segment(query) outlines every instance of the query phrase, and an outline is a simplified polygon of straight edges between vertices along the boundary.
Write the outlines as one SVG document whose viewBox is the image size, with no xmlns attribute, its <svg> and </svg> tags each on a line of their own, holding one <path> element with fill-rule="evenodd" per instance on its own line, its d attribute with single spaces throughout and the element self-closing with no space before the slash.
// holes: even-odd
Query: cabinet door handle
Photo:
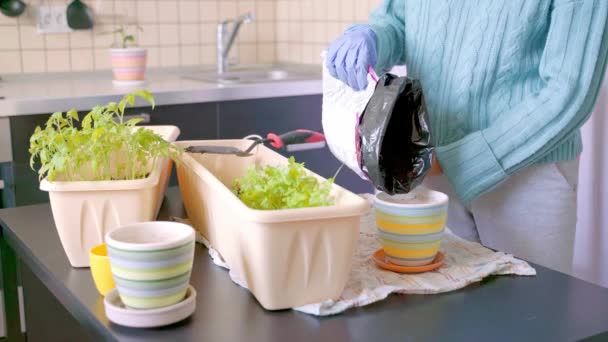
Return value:
<svg viewBox="0 0 608 342">
<path fill-rule="evenodd" d="M 128 115 L 124 115 L 123 117 L 123 121 L 125 122 L 132 119 L 138 119 L 138 118 L 142 120 L 140 123 L 146 124 L 150 123 L 151 119 L 150 114 L 146 113 L 139 113 L 141 114 Z M 114 119 L 117 120 L 119 119 Z"/>
</svg>

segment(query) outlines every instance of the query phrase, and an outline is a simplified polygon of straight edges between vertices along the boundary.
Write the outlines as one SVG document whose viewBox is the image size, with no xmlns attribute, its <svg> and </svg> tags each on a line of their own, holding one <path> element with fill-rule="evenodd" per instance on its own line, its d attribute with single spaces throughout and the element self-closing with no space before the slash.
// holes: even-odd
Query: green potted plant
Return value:
<svg viewBox="0 0 608 342">
<path fill-rule="evenodd" d="M 118 85 L 135 85 L 143 83 L 145 78 L 145 74 L 147 59 L 147 50 L 143 48 L 138 47 L 134 33 L 129 33 L 133 30 L 143 31 L 139 25 L 124 25 L 109 33 L 118 35 L 119 41 L 114 43 L 110 50 L 111 62 L 113 73 L 114 83 Z"/>
<path fill-rule="evenodd" d="M 38 169 L 41 190 L 48 191 L 55 223 L 64 249 L 73 267 L 85 267 L 89 266 L 88 253 L 89 249 L 104 242 L 105 234 L 122 225 L 138 222 L 154 220 L 160 207 L 172 165 L 171 160 L 178 157 L 180 150 L 171 144 L 180 133 L 176 126 L 136 126 L 140 119 L 124 120 L 124 110 L 129 105 L 134 105 L 136 98 L 141 98 L 154 106 L 154 98 L 149 92 L 138 90 L 127 95 L 120 101 L 101 106 L 96 106 L 81 119 L 75 109 L 65 113 L 57 112 L 51 115 L 44 127 L 37 127 L 30 139 L 31 168 Z"/>
</svg>

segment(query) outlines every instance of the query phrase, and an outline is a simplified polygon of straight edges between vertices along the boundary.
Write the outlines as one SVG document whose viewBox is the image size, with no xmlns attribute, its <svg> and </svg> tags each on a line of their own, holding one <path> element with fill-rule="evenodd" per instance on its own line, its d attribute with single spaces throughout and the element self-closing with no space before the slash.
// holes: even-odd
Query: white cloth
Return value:
<svg viewBox="0 0 608 342">
<path fill-rule="evenodd" d="M 578 169 L 578 160 L 531 166 L 513 175 L 495 189 L 481 196 L 466 207 L 456 198 L 445 176 L 434 176 L 425 178 L 425 185 L 433 189 L 446 193 L 450 198 L 447 224 L 456 234 L 468 240 L 480 242 L 484 245 L 568 274 L 572 274 L 572 267 L 576 221 L 576 193 Z"/>
<path fill-rule="evenodd" d="M 436 271 L 419 274 L 400 274 L 378 268 L 370 258 L 374 252 L 381 247 L 377 237 L 373 212 L 362 218 L 357 250 L 354 256 L 352 270 L 342 295 L 338 300 L 329 300 L 322 302 L 294 308 L 296 310 L 313 315 L 324 316 L 338 314 L 350 308 L 364 306 L 384 299 L 393 293 L 432 294 L 453 291 L 464 287 L 472 283 L 477 282 L 490 275 L 514 274 L 519 275 L 536 275 L 535 271 L 530 265 L 523 261 L 501 252 L 495 252 L 476 243 L 467 241 L 456 236 L 447 229 L 442 244 L 441 250 L 446 256 L 446 260 L 443 266 Z M 209 253 L 215 264 L 221 267 L 228 268 L 228 266 L 213 248 L 209 248 Z M 233 281 L 243 287 L 247 288 L 247 284 L 233 272 L 229 271 L 229 275 Z M 208 241 L 199 236 L 199 241 L 209 247 Z"/>
</svg>

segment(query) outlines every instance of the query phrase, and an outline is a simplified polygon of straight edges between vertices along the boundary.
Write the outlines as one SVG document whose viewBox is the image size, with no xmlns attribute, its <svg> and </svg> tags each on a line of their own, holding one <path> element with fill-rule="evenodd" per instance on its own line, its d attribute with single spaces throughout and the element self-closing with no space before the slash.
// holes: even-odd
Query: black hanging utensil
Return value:
<svg viewBox="0 0 608 342">
<path fill-rule="evenodd" d="M 23 1 L 19 0 L 0 0 L 0 12 L 9 17 L 16 17 L 20 15 L 25 11 L 26 5 Z"/>
<path fill-rule="evenodd" d="M 67 8 L 67 12 L 66 14 L 68 25 L 70 28 L 78 30 L 81 29 L 89 29 L 93 27 L 93 14 L 86 4 L 83 3 L 79 0 L 73 0 Z"/>
</svg>

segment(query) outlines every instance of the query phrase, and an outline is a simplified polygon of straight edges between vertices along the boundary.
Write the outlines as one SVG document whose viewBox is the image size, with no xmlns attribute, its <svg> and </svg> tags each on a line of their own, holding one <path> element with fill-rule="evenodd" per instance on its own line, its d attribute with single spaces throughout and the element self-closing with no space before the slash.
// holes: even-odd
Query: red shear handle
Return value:
<svg viewBox="0 0 608 342">
<path fill-rule="evenodd" d="M 281 135 L 278 135 L 271 133 L 267 135 L 267 139 L 274 148 L 280 149 L 289 145 L 293 145 L 324 142 L 325 138 L 323 134 L 314 131 L 302 129 L 297 130 L 288 132 Z"/>
</svg>

